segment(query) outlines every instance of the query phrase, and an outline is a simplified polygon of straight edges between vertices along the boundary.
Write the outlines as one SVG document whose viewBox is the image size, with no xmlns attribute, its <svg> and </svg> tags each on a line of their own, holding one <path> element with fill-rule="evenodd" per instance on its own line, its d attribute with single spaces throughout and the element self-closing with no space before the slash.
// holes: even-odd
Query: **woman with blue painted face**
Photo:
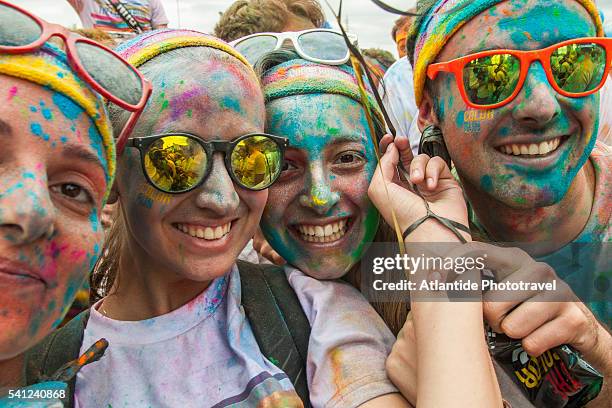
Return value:
<svg viewBox="0 0 612 408">
<path fill-rule="evenodd" d="M 363 100 L 353 71 L 349 66 L 322 64 L 300 58 L 295 52 L 283 50 L 268 54 L 258 63 L 266 99 L 267 131 L 288 138 L 290 143 L 285 156 L 285 165 L 277 183 L 271 187 L 261 223 L 262 232 L 273 249 L 286 260 L 285 272 L 309 320 L 311 327 L 307 366 L 311 400 L 314 406 L 374 407 L 379 406 L 411 406 L 388 381 L 385 365 L 395 340 L 387 325 L 398 331 L 406 319 L 407 305 L 396 298 L 373 299 L 384 321 L 354 287 L 337 279 L 343 277 L 360 288 L 359 264 L 369 243 L 379 240 L 393 245 L 394 235 L 388 225 L 380 221 L 378 211 L 367 195 L 371 179 L 375 176 L 377 162 L 371 129 L 366 118 L 365 108 L 372 112 L 375 132 L 382 133 L 382 120 L 370 94 Z M 468 391 L 475 383 L 455 382 L 463 391 L 454 397 L 469 404 L 492 406 L 502 405 L 482 331 L 481 309 L 477 305 L 460 311 L 455 310 L 455 317 L 467 316 L 461 320 L 464 332 L 455 339 L 473 350 L 465 370 L 478 380 L 480 394 Z M 423 174 L 427 168 L 436 182 L 428 186 L 423 179 L 417 181 L 423 189 L 433 193 L 440 189 L 447 195 L 443 213 L 460 223 L 467 224 L 467 214 L 460 189 L 441 160 L 435 159 L 430 162 L 420 161 Z M 431 372 L 459 363 L 459 359 L 447 358 L 443 365 L 430 354 L 421 363 L 423 370 L 418 406 L 439 406 L 445 399 L 433 394 L 441 385 L 431 376 Z M 458 239 L 436 225 L 427 225 L 430 240 Z M 436 308 L 422 308 L 418 312 L 422 319 L 440 314 Z M 434 331 L 421 330 L 423 341 Z M 414 383 L 416 396 L 416 380 L 407 369 L 405 373 Z M 416 195 L 403 203 L 419 203 Z M 433 200 L 431 205 L 439 210 L 441 202 Z M 446 318 L 439 320 L 441 324 L 450 324 Z"/>
</svg>

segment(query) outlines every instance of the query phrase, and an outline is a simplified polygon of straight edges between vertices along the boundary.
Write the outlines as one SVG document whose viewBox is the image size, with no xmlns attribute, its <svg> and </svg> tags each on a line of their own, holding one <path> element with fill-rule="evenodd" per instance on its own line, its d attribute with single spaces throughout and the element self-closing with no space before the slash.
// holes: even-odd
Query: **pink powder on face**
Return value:
<svg viewBox="0 0 612 408">
<path fill-rule="evenodd" d="M 12 100 L 16 95 L 18 91 L 18 90 L 16 86 L 13 86 L 9 91 L 8 101 L 12 101 Z"/>
<path fill-rule="evenodd" d="M 84 260 L 87 254 L 87 252 L 86 251 L 81 249 L 82 250 L 73 250 L 70 255 L 70 260 L 73 262 L 80 262 Z"/>
<path fill-rule="evenodd" d="M 47 246 L 44 251 L 44 264 L 41 269 L 41 276 L 45 281 L 50 282 L 54 282 L 57 280 L 58 272 L 57 258 L 61 256 L 63 251 L 65 251 L 69 246 L 68 244 L 64 244 L 58 245 L 56 241 L 51 241 Z"/>
</svg>

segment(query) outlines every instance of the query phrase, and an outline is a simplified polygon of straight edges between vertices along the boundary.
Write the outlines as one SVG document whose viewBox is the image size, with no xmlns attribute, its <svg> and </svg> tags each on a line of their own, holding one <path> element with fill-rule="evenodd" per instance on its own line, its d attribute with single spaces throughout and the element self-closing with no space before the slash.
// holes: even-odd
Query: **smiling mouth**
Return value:
<svg viewBox="0 0 612 408">
<path fill-rule="evenodd" d="M 521 143 L 513 143 L 499 146 L 495 149 L 506 155 L 525 157 L 534 157 L 534 158 L 547 156 L 553 154 L 568 138 L 568 136 L 564 136 L 538 143 L 523 144 Z"/>
<path fill-rule="evenodd" d="M 185 224 L 178 223 L 173 225 L 176 229 L 183 233 L 192 237 L 205 240 L 210 241 L 218 240 L 224 238 L 230 232 L 231 228 L 231 222 L 223 225 L 217 226 L 204 226 Z"/>
<path fill-rule="evenodd" d="M 292 226 L 299 238 L 306 242 L 315 243 L 329 243 L 338 241 L 344 237 L 350 228 L 350 218 L 345 218 L 334 222 L 323 225 L 300 224 L 296 224 Z"/>
</svg>

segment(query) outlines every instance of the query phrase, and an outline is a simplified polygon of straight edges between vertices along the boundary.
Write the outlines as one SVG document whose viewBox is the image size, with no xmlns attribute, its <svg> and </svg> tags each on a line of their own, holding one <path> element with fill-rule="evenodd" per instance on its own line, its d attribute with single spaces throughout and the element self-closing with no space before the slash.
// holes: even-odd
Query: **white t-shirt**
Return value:
<svg viewBox="0 0 612 408">
<path fill-rule="evenodd" d="M 205 291 L 183 306 L 167 314 L 142 321 L 120 321 L 109 319 L 97 311 L 98 303 L 91 308 L 91 314 L 85 330 L 81 353 L 99 338 L 106 338 L 110 345 L 101 359 L 84 367 L 77 375 L 75 398 L 77 407 L 230 407 L 298 407 L 302 404 L 286 374 L 262 355 L 241 305 L 241 285 L 238 270 L 235 265 L 230 273 L 213 281 Z M 296 400 L 300 403 L 287 404 L 286 400 Z"/>
<path fill-rule="evenodd" d="M 291 286 L 296 293 L 311 326 L 307 360 L 307 374 L 311 403 L 314 408 L 325 407 L 351 408 L 356 407 L 378 396 L 399 392 L 387 377 L 385 366 L 386 359 L 391 351 L 395 338 L 381 318 L 361 294 L 355 288 L 344 282 L 315 279 L 290 266 L 285 266 L 285 272 Z"/>
<path fill-rule="evenodd" d="M 114 33 L 119 33 L 134 34 L 134 32 L 121 16 L 117 12 L 109 0 L 69 0 L 78 13 L 82 23 L 85 28 L 95 28 Z M 129 12 L 145 31 L 147 31 L 159 26 L 168 24 L 168 20 L 160 0 L 119 0 L 125 6 Z"/>
<path fill-rule="evenodd" d="M 379 91 L 382 97 L 384 106 L 388 113 L 391 121 L 396 129 L 397 135 L 410 136 L 409 130 L 413 119 L 417 117 L 418 113 L 414 95 L 413 70 L 411 65 L 407 57 L 403 57 L 394 63 L 386 72 L 383 78 Z M 418 150 L 419 139 L 414 137 L 409 139 L 413 151 Z"/>
</svg>

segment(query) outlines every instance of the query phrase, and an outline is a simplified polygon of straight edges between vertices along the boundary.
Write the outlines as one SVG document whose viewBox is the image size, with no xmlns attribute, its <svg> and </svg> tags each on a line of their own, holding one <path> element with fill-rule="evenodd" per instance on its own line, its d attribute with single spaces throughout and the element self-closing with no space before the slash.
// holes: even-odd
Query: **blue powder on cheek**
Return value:
<svg viewBox="0 0 612 408">
<path fill-rule="evenodd" d="M 464 124 L 465 118 L 465 113 L 464 111 L 460 111 L 457 113 L 456 120 L 456 125 L 458 128 L 462 128 Z"/>
<path fill-rule="evenodd" d="M 52 97 L 53 102 L 66 118 L 70 120 L 75 120 L 83 113 L 83 109 L 81 107 L 65 96 L 59 93 L 54 93 Z"/>
<path fill-rule="evenodd" d="M 491 192 L 493 189 L 493 184 L 492 179 L 490 175 L 485 175 L 481 177 L 480 183 L 483 190 L 487 192 Z"/>
<path fill-rule="evenodd" d="M 98 230 L 99 220 L 97 212 L 96 208 L 95 210 L 94 208 L 89 217 L 89 220 L 92 227 L 92 231 L 95 232 L 99 231 Z"/>
</svg>

